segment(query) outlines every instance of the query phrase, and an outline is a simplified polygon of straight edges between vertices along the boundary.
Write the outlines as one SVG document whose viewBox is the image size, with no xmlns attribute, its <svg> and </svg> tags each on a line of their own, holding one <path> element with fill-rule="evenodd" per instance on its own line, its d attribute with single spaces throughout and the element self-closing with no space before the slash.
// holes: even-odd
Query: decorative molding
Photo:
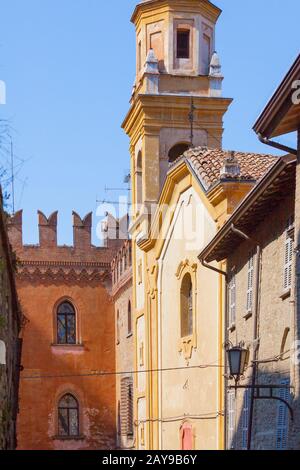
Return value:
<svg viewBox="0 0 300 470">
<path fill-rule="evenodd" d="M 188 272 L 191 270 L 193 272 L 191 273 L 196 273 L 197 271 L 198 266 L 197 263 L 190 263 L 190 262 L 187 258 L 186 260 L 180 263 L 177 269 L 176 274 L 177 279 L 179 280 L 183 277 L 183 273 Z M 188 268 L 189 268 L 191 269 L 187 269 Z"/>
<path fill-rule="evenodd" d="M 64 283 L 90 283 L 88 284 L 97 283 L 102 283 L 111 279 L 109 264 L 101 263 L 96 263 L 56 262 L 32 262 L 22 262 L 18 264 L 18 270 L 16 276 L 17 281 L 21 282 L 49 284 Z"/>
</svg>

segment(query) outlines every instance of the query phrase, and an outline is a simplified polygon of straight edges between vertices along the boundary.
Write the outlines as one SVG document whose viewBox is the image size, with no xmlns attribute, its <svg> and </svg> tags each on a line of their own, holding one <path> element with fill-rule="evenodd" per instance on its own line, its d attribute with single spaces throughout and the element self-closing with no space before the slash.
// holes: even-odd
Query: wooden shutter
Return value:
<svg viewBox="0 0 300 470">
<path fill-rule="evenodd" d="M 253 307 L 253 292 L 254 272 L 254 254 L 253 252 L 249 254 L 248 269 L 248 275 L 247 294 L 247 312 L 251 312 Z"/>
<path fill-rule="evenodd" d="M 233 275 L 229 284 L 229 327 L 230 327 L 235 324 L 236 320 L 236 277 L 237 276 Z"/>
<path fill-rule="evenodd" d="M 120 411 L 121 417 L 121 434 L 125 436 L 130 436 L 134 433 L 133 426 L 133 382 L 131 378 L 124 378 L 121 382 L 121 407 Z"/>
<path fill-rule="evenodd" d="M 247 450 L 248 434 L 249 418 L 250 400 L 251 396 L 251 392 L 249 389 L 245 391 L 244 396 L 243 404 L 242 421 L 242 450 Z"/>
<path fill-rule="evenodd" d="M 235 433 L 235 410 L 236 406 L 235 391 L 230 391 L 228 395 L 228 449 L 234 449 Z"/>
<path fill-rule="evenodd" d="M 289 412 L 287 406 L 283 403 L 279 402 L 278 406 L 277 417 L 276 441 L 276 450 L 286 450 L 287 448 L 288 437 L 289 417 Z M 282 388 L 279 392 L 279 397 L 289 402 L 290 398 L 290 390 L 287 388 Z M 286 385 L 284 386 L 290 385 L 290 379 L 285 379 L 281 381 L 281 385 Z"/>
<path fill-rule="evenodd" d="M 285 242 L 284 265 L 284 289 L 287 290 L 291 288 L 292 286 L 292 280 L 293 260 L 293 256 L 294 242 L 293 237 L 291 233 L 293 228 L 293 224 L 294 222 L 293 218 L 290 218 L 287 223 L 286 236 Z"/>
</svg>

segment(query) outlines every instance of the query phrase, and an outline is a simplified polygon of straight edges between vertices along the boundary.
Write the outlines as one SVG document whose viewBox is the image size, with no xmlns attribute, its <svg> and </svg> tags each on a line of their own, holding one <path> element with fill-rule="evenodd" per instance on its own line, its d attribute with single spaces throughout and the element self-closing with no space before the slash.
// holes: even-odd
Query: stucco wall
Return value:
<svg viewBox="0 0 300 470">
<path fill-rule="evenodd" d="M 160 338 L 161 358 L 160 369 L 178 368 L 183 370 L 166 371 L 161 373 L 160 380 L 160 395 L 161 442 L 162 449 L 181 449 L 180 434 L 180 427 L 186 421 L 190 422 L 193 426 L 195 449 L 200 450 L 218 449 L 219 431 L 218 427 L 219 397 L 220 385 L 218 368 L 194 369 L 188 368 L 206 364 L 218 365 L 219 343 L 218 279 L 214 274 L 199 265 L 197 257 L 202 248 L 213 236 L 215 232 L 214 223 L 195 191 L 189 188 L 180 198 L 169 240 L 165 242 L 165 248 L 159 261 L 161 267 L 159 287 L 160 296 L 158 320 L 161 330 Z M 186 359 L 184 353 L 179 351 L 181 342 L 180 321 L 180 296 L 181 280 L 176 275 L 179 265 L 187 262 L 189 267 L 193 265 L 195 270 L 196 310 L 196 347 L 192 352 L 191 359 Z M 192 235 L 195 231 L 196 239 L 192 243 Z M 179 236 L 184 228 L 184 238 Z M 195 211 L 197 207 L 197 219 L 195 219 Z"/>
</svg>

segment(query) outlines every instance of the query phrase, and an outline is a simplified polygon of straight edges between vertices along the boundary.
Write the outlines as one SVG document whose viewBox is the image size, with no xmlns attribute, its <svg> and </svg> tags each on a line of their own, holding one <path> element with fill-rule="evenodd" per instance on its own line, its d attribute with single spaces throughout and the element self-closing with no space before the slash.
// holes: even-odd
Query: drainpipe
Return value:
<svg viewBox="0 0 300 470">
<path fill-rule="evenodd" d="M 261 254 L 262 252 L 260 244 L 256 242 L 257 246 L 257 255 L 255 283 L 255 297 L 254 314 L 253 337 L 253 359 L 252 364 L 251 395 L 249 415 L 248 433 L 247 446 L 247 450 L 251 450 L 253 423 L 254 412 L 255 392 L 257 369 L 258 358 L 259 342 L 258 319 L 259 309 L 259 289 L 260 283 L 261 261 Z M 254 240 L 244 233 L 236 228 L 233 224 L 230 229 L 241 238 L 247 241 L 254 242 Z"/>
<path fill-rule="evenodd" d="M 224 276 L 225 282 L 225 325 L 229 324 L 228 323 L 228 297 L 227 290 L 228 280 L 228 276 L 227 272 L 224 271 L 214 267 L 205 262 L 204 258 L 199 258 L 200 262 L 202 266 L 220 275 Z M 224 422 L 225 440 L 225 444 L 227 440 L 226 435 L 227 437 L 227 422 L 226 418 L 227 414 L 227 402 L 226 391 L 226 387 L 224 387 L 224 390 L 225 396 L 223 396 L 224 403 L 225 409 L 225 418 Z M 227 358 L 225 354 L 225 370 L 227 370 Z M 227 333 L 226 335 L 226 341 L 227 339 Z"/>
<path fill-rule="evenodd" d="M 271 140 L 261 134 L 256 134 L 258 135 L 258 139 L 264 144 L 283 151 L 297 156 L 297 150 L 284 145 L 277 142 Z"/>
</svg>

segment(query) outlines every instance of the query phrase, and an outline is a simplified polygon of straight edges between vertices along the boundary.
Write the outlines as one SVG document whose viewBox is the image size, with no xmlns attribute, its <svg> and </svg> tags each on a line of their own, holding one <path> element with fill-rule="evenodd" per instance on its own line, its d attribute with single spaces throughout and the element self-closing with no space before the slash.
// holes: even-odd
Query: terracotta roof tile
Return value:
<svg viewBox="0 0 300 470">
<path fill-rule="evenodd" d="M 240 168 L 240 174 L 238 178 L 240 180 L 259 181 L 272 166 L 278 161 L 278 157 L 272 155 L 240 152 L 230 152 L 218 149 L 210 149 L 206 147 L 198 147 L 185 152 L 183 156 L 190 164 L 197 175 L 208 189 L 215 184 L 220 181 L 221 170 L 228 155 L 232 153 L 238 161 Z"/>
</svg>

